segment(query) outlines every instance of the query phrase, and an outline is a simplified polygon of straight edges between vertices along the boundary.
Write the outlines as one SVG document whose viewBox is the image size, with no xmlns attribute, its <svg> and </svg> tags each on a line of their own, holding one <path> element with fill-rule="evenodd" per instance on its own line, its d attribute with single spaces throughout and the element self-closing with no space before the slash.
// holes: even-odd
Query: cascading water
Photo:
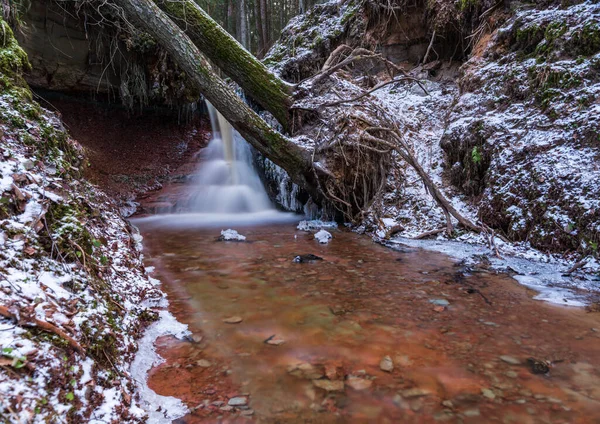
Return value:
<svg viewBox="0 0 600 424">
<path fill-rule="evenodd" d="M 189 202 L 185 213 L 158 215 L 137 219 L 138 222 L 152 222 L 173 227 L 216 227 L 230 225 L 253 225 L 297 221 L 300 217 L 292 213 L 286 213 L 276 210 L 270 200 L 259 176 L 254 166 L 251 148 L 243 138 L 236 132 L 225 118 L 211 105 L 207 103 L 213 131 L 212 139 L 206 148 L 201 152 L 198 172 L 189 187 Z"/>
<path fill-rule="evenodd" d="M 228 214 L 257 213 L 274 210 L 264 187 L 253 165 L 252 153 L 249 146 L 216 109 L 207 103 L 213 131 L 213 137 L 209 144 L 202 152 L 199 172 L 193 187 L 191 209 L 196 212 Z"/>
</svg>

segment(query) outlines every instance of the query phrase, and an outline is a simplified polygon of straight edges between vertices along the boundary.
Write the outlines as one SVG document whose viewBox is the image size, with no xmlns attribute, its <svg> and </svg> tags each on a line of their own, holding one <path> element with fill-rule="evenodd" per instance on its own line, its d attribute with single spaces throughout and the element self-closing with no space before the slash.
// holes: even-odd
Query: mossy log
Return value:
<svg viewBox="0 0 600 424">
<path fill-rule="evenodd" d="M 292 86 L 279 78 L 269 71 L 264 64 L 251 54 L 192 0 L 155 0 L 157 5 L 176 23 L 182 28 L 198 49 L 226 74 L 241 86 L 249 96 L 277 119 L 286 130 L 289 128 L 289 109 L 292 103 Z"/>
<path fill-rule="evenodd" d="M 312 161 L 307 151 L 299 147 L 269 125 L 244 102 L 235 93 L 212 69 L 210 64 L 180 27 L 173 21 L 151 0 L 114 0 L 115 4 L 121 7 L 125 13 L 125 17 L 155 38 L 196 86 L 199 90 L 245 139 L 262 154 L 287 171 L 293 181 L 305 188 L 310 194 L 317 195 L 315 185 L 310 183 L 313 178 Z"/>
</svg>

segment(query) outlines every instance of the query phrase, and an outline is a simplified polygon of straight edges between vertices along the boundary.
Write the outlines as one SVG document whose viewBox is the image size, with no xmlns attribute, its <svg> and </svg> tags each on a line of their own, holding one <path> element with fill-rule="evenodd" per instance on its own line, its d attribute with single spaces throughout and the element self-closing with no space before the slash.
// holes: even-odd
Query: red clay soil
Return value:
<svg viewBox="0 0 600 424">
<path fill-rule="evenodd" d="M 177 117 L 158 113 L 132 114 L 121 108 L 111 107 L 75 99 L 62 98 L 51 100 L 51 104 L 59 111 L 66 126 L 71 134 L 85 149 L 89 164 L 86 168 L 86 177 L 118 201 L 132 200 L 144 193 L 160 189 L 163 183 L 173 177 L 174 171 L 193 160 L 195 155 L 207 142 L 210 130 L 208 121 L 197 116 L 187 123 L 179 123 Z"/>
</svg>

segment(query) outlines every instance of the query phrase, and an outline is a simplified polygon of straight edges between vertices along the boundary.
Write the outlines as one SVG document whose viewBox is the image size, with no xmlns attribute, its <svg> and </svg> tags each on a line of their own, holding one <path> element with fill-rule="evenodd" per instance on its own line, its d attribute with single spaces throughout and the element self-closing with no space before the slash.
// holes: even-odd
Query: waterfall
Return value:
<svg viewBox="0 0 600 424">
<path fill-rule="evenodd" d="M 197 173 L 185 188 L 188 201 L 184 213 L 180 207 L 180 213 L 160 214 L 138 219 L 137 221 L 173 227 L 218 227 L 234 225 L 256 225 L 299 221 L 301 216 L 291 213 L 285 213 L 275 209 L 255 168 L 251 147 L 221 114 L 207 102 L 213 132 L 211 141 L 200 153 Z"/>
<path fill-rule="evenodd" d="M 201 154 L 198 174 L 193 186 L 191 208 L 193 212 L 230 214 L 253 213 L 274 210 L 262 182 L 253 165 L 252 153 L 248 144 L 231 126 L 228 122 L 212 105 L 208 104 L 213 134 L 211 141 Z"/>
</svg>

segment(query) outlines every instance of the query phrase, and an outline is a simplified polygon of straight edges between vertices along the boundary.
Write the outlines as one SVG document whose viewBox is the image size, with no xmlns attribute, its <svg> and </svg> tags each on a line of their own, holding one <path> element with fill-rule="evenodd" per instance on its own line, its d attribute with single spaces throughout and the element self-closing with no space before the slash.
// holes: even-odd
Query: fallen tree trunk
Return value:
<svg viewBox="0 0 600 424">
<path fill-rule="evenodd" d="M 308 152 L 299 147 L 269 125 L 239 98 L 231 88 L 212 70 L 211 66 L 198 49 L 180 27 L 176 24 L 151 0 L 114 0 L 114 3 L 122 8 L 125 14 L 124 18 L 134 20 L 139 27 L 154 37 L 163 48 L 167 51 L 182 70 L 186 72 L 190 80 L 213 105 L 249 143 L 265 156 L 287 171 L 293 181 L 305 188 L 313 197 L 318 198 L 318 193 L 310 182 L 314 177 L 311 158 Z"/>
<path fill-rule="evenodd" d="M 287 131 L 289 127 L 289 109 L 292 103 L 292 86 L 279 78 L 269 71 L 264 64 L 251 54 L 192 0 L 157 0 L 156 4 L 176 23 L 180 26 L 200 51 L 204 54 L 217 66 L 244 89 L 247 94 L 261 106 L 272 114 Z"/>
</svg>

